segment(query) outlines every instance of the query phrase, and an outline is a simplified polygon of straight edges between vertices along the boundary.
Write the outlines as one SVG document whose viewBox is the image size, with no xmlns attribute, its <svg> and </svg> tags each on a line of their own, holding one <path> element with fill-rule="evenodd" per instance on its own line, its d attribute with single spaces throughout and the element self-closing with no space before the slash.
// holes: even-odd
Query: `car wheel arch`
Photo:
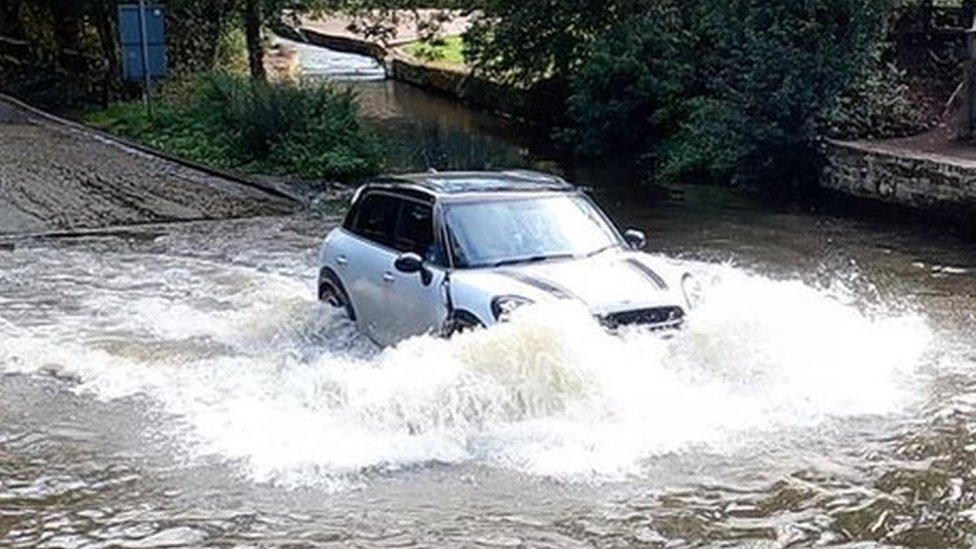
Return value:
<svg viewBox="0 0 976 549">
<path fill-rule="evenodd" d="M 454 309 L 451 313 L 447 320 L 445 334 L 449 337 L 467 330 L 472 329 L 484 328 L 488 325 L 480 319 L 476 314 L 466 309 Z"/>
<path fill-rule="evenodd" d="M 337 273 L 329 267 L 322 267 L 320 271 L 318 286 L 318 296 L 319 300 L 323 300 L 324 296 L 324 290 L 326 286 L 331 286 L 342 301 L 341 305 L 346 311 L 351 321 L 357 321 L 356 313 L 350 297 Z"/>
</svg>

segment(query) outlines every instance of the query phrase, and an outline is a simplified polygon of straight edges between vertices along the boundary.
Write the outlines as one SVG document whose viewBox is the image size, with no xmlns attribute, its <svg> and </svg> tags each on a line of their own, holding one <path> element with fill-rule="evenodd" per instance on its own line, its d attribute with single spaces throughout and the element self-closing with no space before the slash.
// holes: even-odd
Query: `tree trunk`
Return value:
<svg viewBox="0 0 976 549">
<path fill-rule="evenodd" d="M 94 18 L 101 48 L 101 52 L 105 63 L 104 70 L 104 77 L 102 93 L 102 101 L 105 106 L 115 98 L 120 86 L 121 73 L 119 45 L 117 41 L 115 25 L 113 25 L 114 13 L 111 7 L 102 2 L 97 2 L 95 9 Z"/>
<path fill-rule="evenodd" d="M 83 46 L 82 39 L 84 30 L 82 23 L 81 15 L 75 6 L 62 2 L 53 2 L 51 5 L 53 26 L 52 30 L 55 43 L 53 52 L 54 60 L 59 68 L 66 71 L 70 74 L 83 74 L 87 68 L 83 59 Z"/>
<path fill-rule="evenodd" d="M 21 0 L 0 0 L 0 34 L 13 38 L 24 38 L 24 33 L 21 25 L 20 16 L 20 12 Z"/>
<path fill-rule="evenodd" d="M 259 81 L 266 81 L 266 73 L 264 65 L 264 56 L 263 45 L 261 39 L 261 12 L 259 4 L 259 0 L 245 0 L 244 13 L 244 24 L 249 66 L 252 79 Z"/>
</svg>

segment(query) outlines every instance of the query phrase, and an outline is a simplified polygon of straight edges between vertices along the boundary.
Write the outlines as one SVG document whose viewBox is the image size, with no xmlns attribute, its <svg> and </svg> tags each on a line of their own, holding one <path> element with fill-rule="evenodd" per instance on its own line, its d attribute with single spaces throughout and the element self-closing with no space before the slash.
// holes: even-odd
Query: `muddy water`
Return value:
<svg viewBox="0 0 976 549">
<path fill-rule="evenodd" d="M 976 531 L 976 247 L 938 231 L 884 220 L 861 221 L 839 214 L 772 211 L 714 191 L 694 190 L 658 202 L 612 192 L 596 177 L 597 197 L 617 219 L 649 232 L 652 252 L 680 257 L 706 281 L 708 300 L 682 332 L 670 338 L 636 332 L 612 338 L 575 309 L 529 310 L 510 325 L 448 341 L 423 337 L 383 351 L 363 340 L 348 322 L 314 301 L 315 247 L 336 220 L 327 214 L 158 226 L 78 238 L 4 240 L 0 249 L 0 546 L 470 546 L 797 545 L 867 542 L 921 546 L 970 546 Z M 436 128 L 477 142 L 530 163 L 545 161 L 544 146 L 523 143 L 511 127 L 472 112 L 440 121 L 432 107 L 411 114 L 402 97 L 422 98 L 416 90 L 373 81 L 374 98 L 392 93 L 384 128 Z"/>
</svg>

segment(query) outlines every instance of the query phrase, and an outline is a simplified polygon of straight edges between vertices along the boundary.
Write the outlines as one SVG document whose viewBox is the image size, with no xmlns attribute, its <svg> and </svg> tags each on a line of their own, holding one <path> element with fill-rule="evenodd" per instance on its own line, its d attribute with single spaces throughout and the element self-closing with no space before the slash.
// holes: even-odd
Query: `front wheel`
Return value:
<svg viewBox="0 0 976 549">
<path fill-rule="evenodd" d="M 485 328 L 485 325 L 476 316 L 469 312 L 461 310 L 453 313 L 446 323 L 444 332 L 444 336 L 449 338 L 459 334 L 469 333 L 476 330 Z"/>
</svg>

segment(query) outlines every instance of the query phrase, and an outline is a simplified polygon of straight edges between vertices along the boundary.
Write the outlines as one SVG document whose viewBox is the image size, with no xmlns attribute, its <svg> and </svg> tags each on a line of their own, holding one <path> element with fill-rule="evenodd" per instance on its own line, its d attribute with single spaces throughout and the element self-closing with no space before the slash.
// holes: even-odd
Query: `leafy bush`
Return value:
<svg viewBox="0 0 976 549">
<path fill-rule="evenodd" d="M 722 100 L 743 123 L 733 126 L 727 141 L 742 144 L 732 176 L 743 182 L 777 188 L 778 192 L 816 179 L 818 158 L 815 148 L 819 120 L 841 94 L 847 91 L 868 66 L 876 43 L 883 37 L 884 14 L 889 11 L 888 0 L 815 0 L 803 2 L 768 2 L 764 0 L 702 0 L 701 29 L 717 53 L 709 64 L 711 75 L 704 81 L 708 96 Z"/>
<path fill-rule="evenodd" d="M 609 34 L 608 38 L 594 44 L 587 62 L 583 64 L 571 85 L 571 92 L 567 100 L 568 128 L 559 131 L 560 138 L 569 140 L 581 155 L 596 157 L 610 155 L 627 158 L 653 157 L 656 146 L 664 137 L 675 130 L 683 99 L 693 74 L 685 55 L 690 49 L 690 41 L 680 30 L 680 16 L 676 10 L 660 5 L 645 16 L 629 22 Z"/>
<path fill-rule="evenodd" d="M 226 73 L 242 75 L 248 74 L 247 48 L 245 35 L 242 29 L 235 28 L 227 29 L 220 33 L 216 46 L 215 65 L 216 69 Z"/>
<path fill-rule="evenodd" d="M 744 134 L 742 128 L 749 123 L 738 111 L 724 101 L 698 97 L 688 102 L 689 113 L 676 132 L 662 142 L 657 176 L 663 181 L 670 183 L 688 182 L 693 183 L 724 184 L 734 181 L 737 164 L 749 147 L 741 138 Z"/>
<path fill-rule="evenodd" d="M 831 137 L 848 139 L 879 138 L 909 135 L 926 126 L 931 114 L 926 107 L 926 101 L 912 90 L 903 71 L 891 64 L 883 62 L 879 59 L 870 70 L 866 71 L 856 80 L 851 88 L 837 98 L 836 102 L 824 113 L 822 124 L 824 132 Z"/>
<path fill-rule="evenodd" d="M 215 74 L 168 86 L 151 118 L 139 102 L 117 103 L 104 110 L 91 113 L 86 117 L 88 122 L 176 155 L 217 167 L 237 169 L 245 172 L 345 180 L 356 178 L 373 173 L 378 169 L 379 141 L 361 122 L 354 95 L 323 86 L 296 86 L 256 83 L 240 77 Z"/>
<path fill-rule="evenodd" d="M 918 129 L 920 118 L 905 87 L 885 68 L 879 51 L 886 36 L 886 25 L 896 0 L 807 0 L 800 2 L 757 0 L 626 0 L 532 3 L 521 0 L 485 0 L 482 16 L 469 35 L 469 54 L 477 67 L 491 75 L 529 87 L 542 81 L 562 81 L 566 108 L 556 133 L 584 154 L 649 163 L 665 179 L 740 183 L 791 190 L 811 181 L 818 172 L 817 142 L 825 133 L 887 135 Z"/>
<path fill-rule="evenodd" d="M 630 15 L 639 13 L 652 2 L 647 0 L 587 0 L 534 2 L 523 0 L 479 0 L 479 14 L 472 27 L 465 35 L 466 53 L 478 68 L 497 80 L 526 87 L 548 78 L 569 80 L 579 67 L 588 59 L 593 46 L 616 24 L 628 19 Z"/>
</svg>

